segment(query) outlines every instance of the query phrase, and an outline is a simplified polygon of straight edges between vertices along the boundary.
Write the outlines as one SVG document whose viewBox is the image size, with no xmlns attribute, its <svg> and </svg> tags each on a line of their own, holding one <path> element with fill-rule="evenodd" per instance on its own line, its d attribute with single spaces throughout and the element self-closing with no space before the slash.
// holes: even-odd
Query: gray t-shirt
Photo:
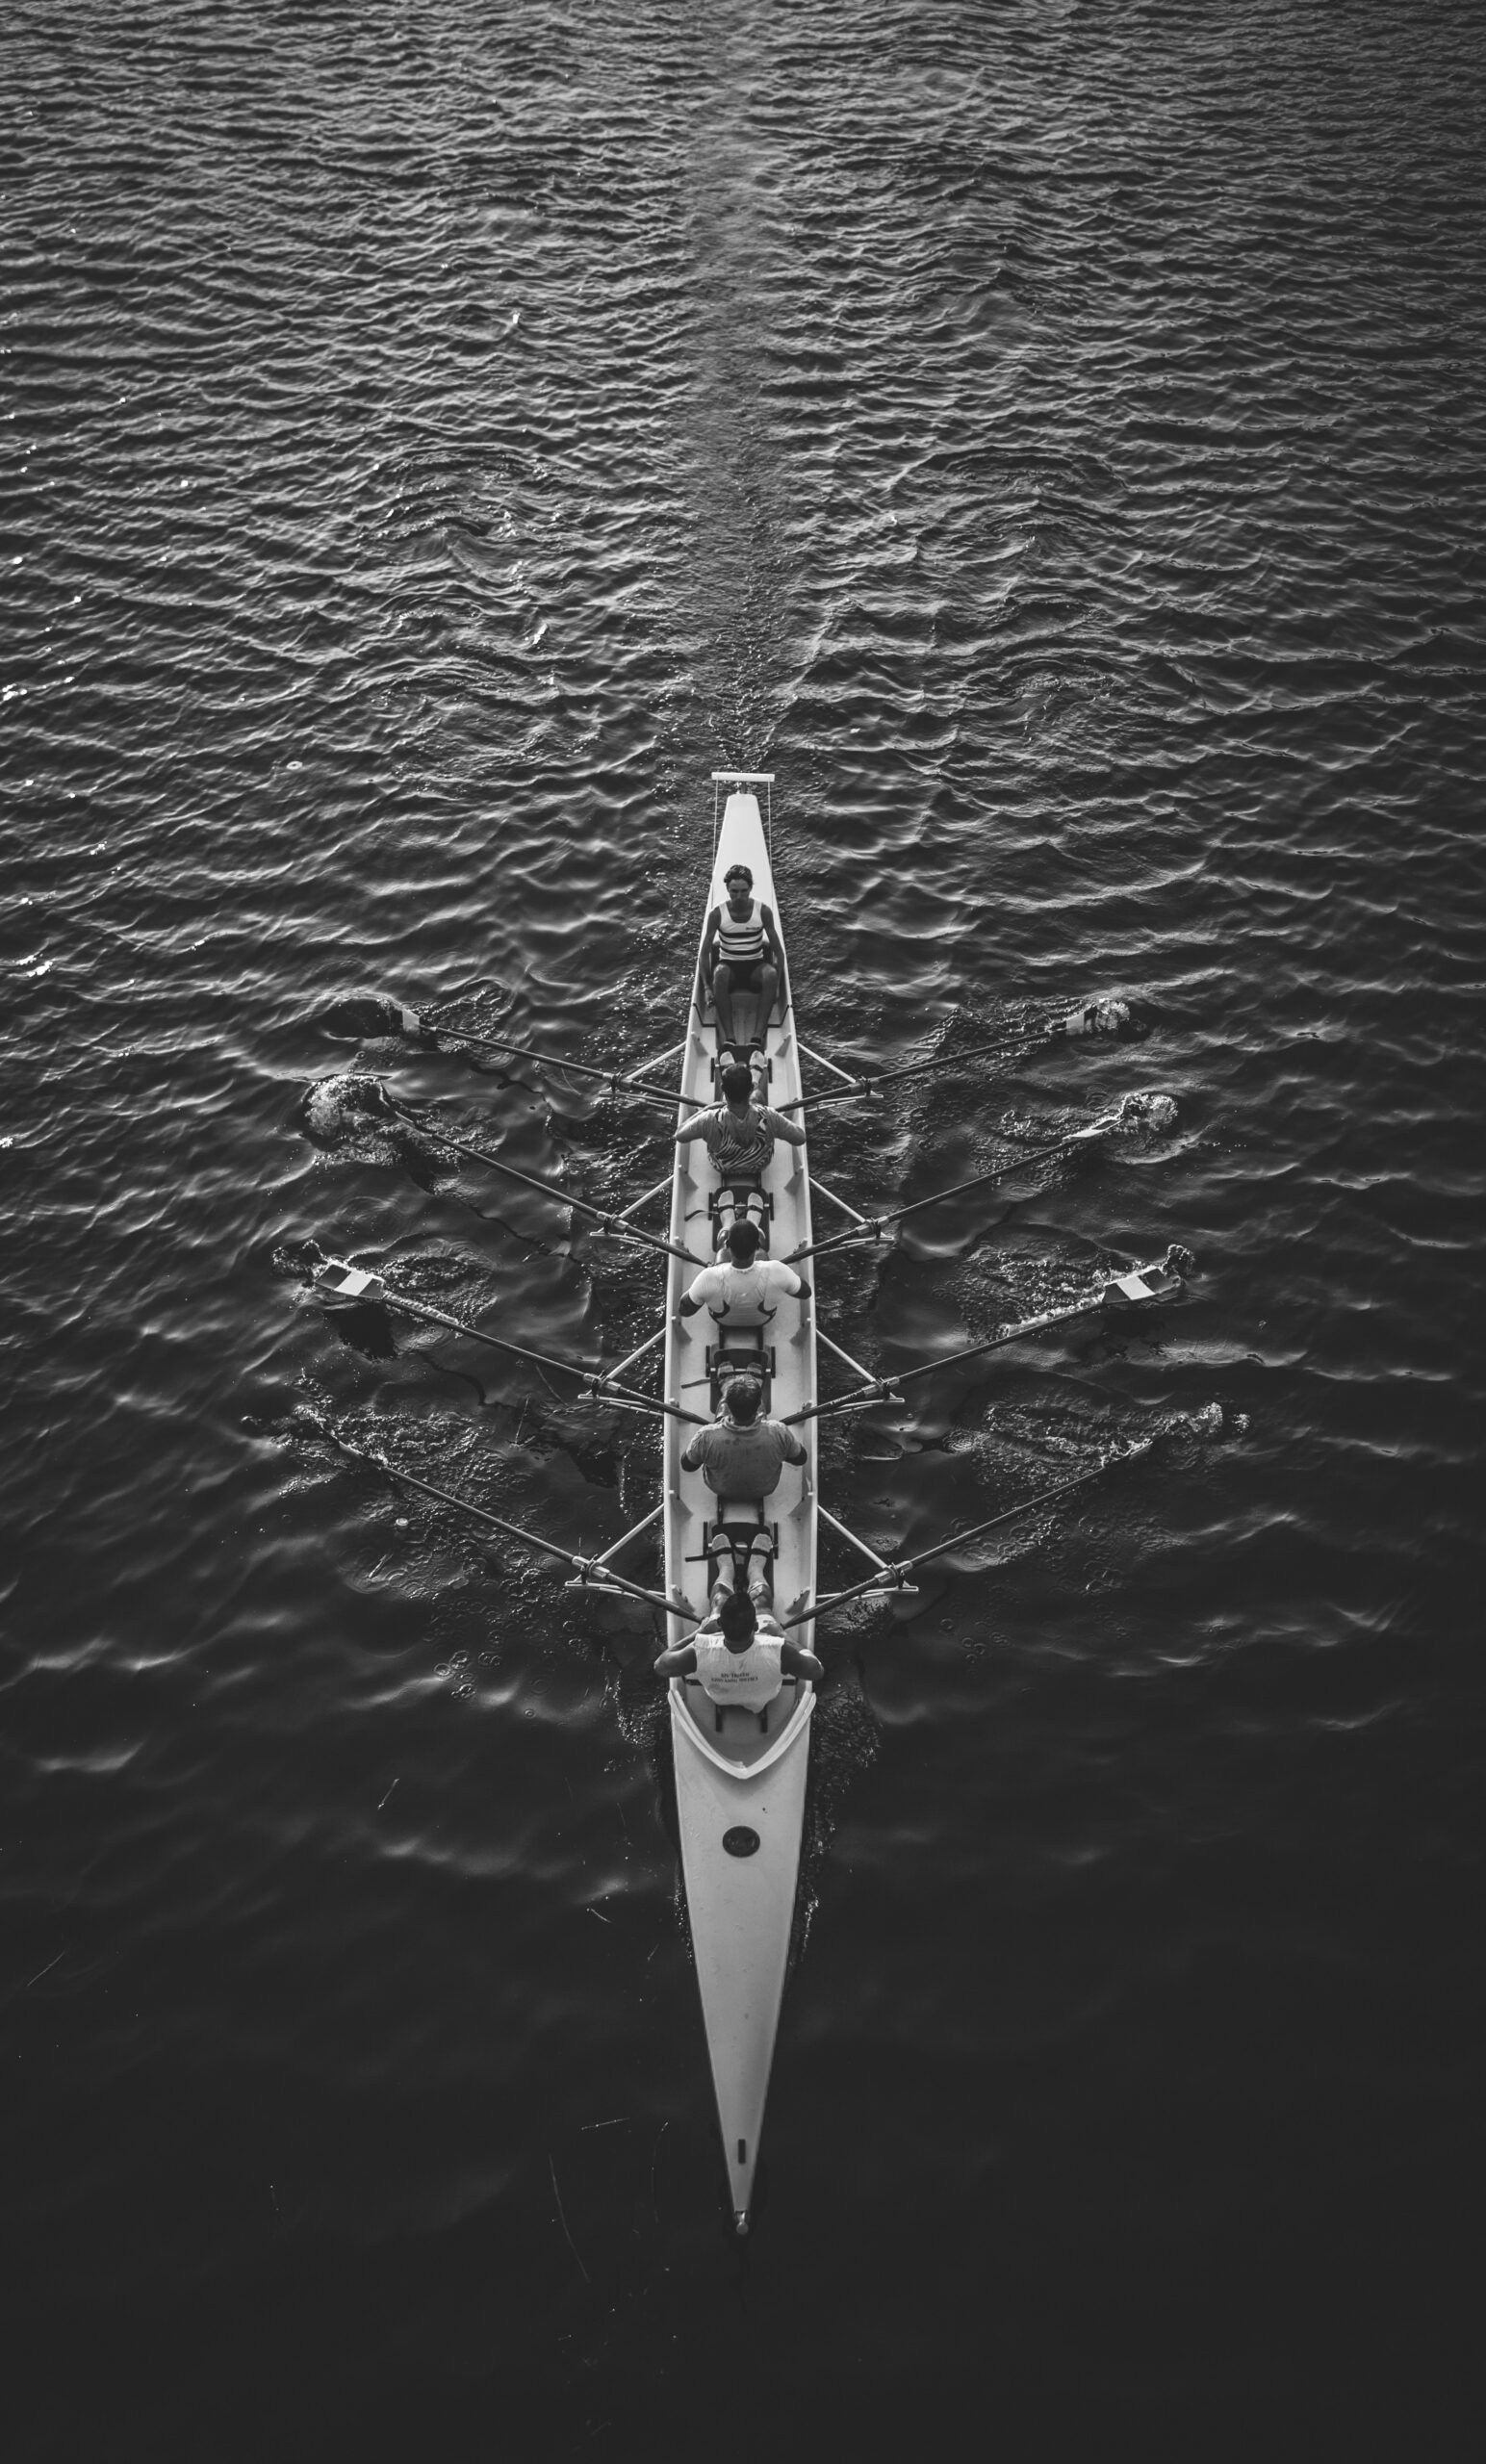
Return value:
<svg viewBox="0 0 1486 2464">
<path fill-rule="evenodd" d="M 759 1420 L 745 1428 L 724 1420 L 697 1432 L 681 1456 L 681 1467 L 688 1471 L 703 1470 L 708 1485 L 723 1497 L 762 1498 L 775 1490 L 784 1463 L 800 1464 L 807 1460 L 807 1450 L 795 1432 L 777 1421 Z"/>
</svg>

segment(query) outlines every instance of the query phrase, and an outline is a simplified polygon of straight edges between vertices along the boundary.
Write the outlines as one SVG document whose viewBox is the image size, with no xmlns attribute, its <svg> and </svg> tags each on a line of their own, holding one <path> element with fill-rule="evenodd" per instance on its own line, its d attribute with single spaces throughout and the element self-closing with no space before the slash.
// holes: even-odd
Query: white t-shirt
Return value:
<svg viewBox="0 0 1486 2464">
<path fill-rule="evenodd" d="M 759 1325 L 773 1316 L 781 1298 L 798 1295 L 802 1288 L 800 1276 L 783 1261 L 757 1258 L 747 1269 L 725 1263 L 704 1269 L 692 1282 L 686 1297 L 737 1325 Z"/>
<path fill-rule="evenodd" d="M 760 1614 L 753 1641 L 742 1655 L 731 1652 L 712 1617 L 696 1633 L 697 1674 L 708 1698 L 719 1705 L 736 1705 L 756 1711 L 775 1699 L 782 1686 L 781 1656 L 785 1637 L 774 1617 Z"/>
</svg>

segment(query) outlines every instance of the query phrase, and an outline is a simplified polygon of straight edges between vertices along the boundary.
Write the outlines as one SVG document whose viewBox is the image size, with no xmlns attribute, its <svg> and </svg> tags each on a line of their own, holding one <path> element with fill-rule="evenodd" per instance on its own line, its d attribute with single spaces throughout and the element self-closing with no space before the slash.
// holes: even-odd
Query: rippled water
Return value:
<svg viewBox="0 0 1486 2464">
<path fill-rule="evenodd" d="M 1139 2431 L 1161 2453 L 1324 2452 L 1386 2422 L 1394 2453 L 1443 2454 L 1461 2427 L 1478 2132 L 1477 1804 L 1483 1747 L 1467 1473 L 1479 1429 L 1483 370 L 1483 39 L 1473 7 L 1305 1 L 556 6 L 16 6 L 7 40 L 7 932 L 13 1323 L 5 1710 L 6 2242 L 24 2291 L 7 2453 L 205 2458 L 885 2454 L 933 2435 L 1047 2456 Z M 806 1033 L 879 1067 L 1106 990 L 1136 1005 L 1147 1039 L 909 1082 L 875 1110 L 822 1113 L 813 1153 L 834 1186 L 897 1205 L 983 1167 L 999 1122 L 1085 1119 L 1134 1085 L 1178 1097 L 1171 1138 L 1099 1148 L 916 1217 L 898 1249 L 820 1269 L 829 1324 L 873 1361 L 949 1351 L 1121 1254 L 1198 1253 L 1190 1298 L 1131 1325 L 1099 1321 L 940 1378 L 830 1440 L 833 1503 L 878 1543 L 920 1546 L 1165 1414 L 1223 1406 L 1221 1443 L 1166 1447 L 834 1632 L 800 1933 L 776 2068 L 756 2238 L 729 2245 L 643 1630 L 303 1435 L 308 1409 L 584 1548 L 647 1508 L 647 1434 L 454 1339 L 369 1358 L 327 1329 L 284 1255 L 311 1233 L 568 1357 L 639 1341 L 659 1285 L 537 1196 L 403 1146 L 309 1134 L 306 1088 L 347 1068 L 604 1200 L 660 1177 L 665 1125 L 542 1069 L 321 1031 L 337 997 L 478 998 L 503 1033 L 588 1062 L 660 1050 L 685 995 L 718 764 L 776 770 L 776 860 Z"/>
</svg>

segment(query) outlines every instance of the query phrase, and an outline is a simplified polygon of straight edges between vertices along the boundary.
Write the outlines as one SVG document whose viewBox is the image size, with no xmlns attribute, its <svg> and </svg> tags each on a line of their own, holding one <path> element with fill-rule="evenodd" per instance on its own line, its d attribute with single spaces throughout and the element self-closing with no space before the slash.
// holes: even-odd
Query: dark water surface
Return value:
<svg viewBox="0 0 1486 2464">
<path fill-rule="evenodd" d="M 1441 2455 L 1466 2444 L 1479 2209 L 1481 1691 L 1468 1475 L 1480 1423 L 1481 586 L 1486 487 L 1486 33 L 1469 0 L 759 4 L 12 4 L 4 45 L 7 1127 L 13 1219 L 3 1826 L 7 2458 L 877 2457 L 960 2442 L 1012 2457 L 1095 2452 Z M 383 1442 L 545 1531 L 591 1547 L 649 1503 L 649 1437 L 452 1340 L 375 1362 L 336 1340 L 273 1253 L 308 1232 L 383 1258 L 537 1347 L 591 1358 L 647 1326 L 657 1277 L 489 1174 L 305 1134 L 305 1087 L 354 1064 L 588 1193 L 633 1194 L 665 1169 L 664 1125 L 543 1074 L 320 1033 L 335 993 L 432 1000 L 499 978 L 510 1034 L 590 1061 L 668 1043 L 689 974 L 718 763 L 778 771 L 776 859 L 807 1035 L 885 1065 L 1028 1003 L 1123 994 L 1149 1039 L 920 1082 L 874 1112 L 822 1115 L 815 1159 L 835 1184 L 895 1203 L 973 1171 L 1004 1110 L 1063 1122 L 1140 1085 L 1177 1095 L 1181 1126 L 925 1215 L 900 1251 L 820 1270 L 828 1323 L 874 1360 L 952 1348 L 1101 1254 L 1190 1245 L 1202 1270 L 1183 1306 L 1027 1346 L 833 1441 L 831 1502 L 882 1544 L 925 1543 L 1016 1493 L 1006 1436 L 1034 1434 L 1033 1469 L 1217 1401 L 1225 1439 L 1156 1454 L 833 1636 L 798 1960 L 779 2046 L 756 2236 L 730 2244 L 642 1630 L 310 1444 L 282 1442 L 295 1407 L 374 1417 Z"/>
</svg>

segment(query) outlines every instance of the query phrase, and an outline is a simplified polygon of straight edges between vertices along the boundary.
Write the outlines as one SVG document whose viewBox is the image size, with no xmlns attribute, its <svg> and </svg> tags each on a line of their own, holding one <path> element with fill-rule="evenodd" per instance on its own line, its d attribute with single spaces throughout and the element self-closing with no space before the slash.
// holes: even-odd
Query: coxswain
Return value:
<svg viewBox="0 0 1486 2464">
<path fill-rule="evenodd" d="M 805 1464 L 807 1450 L 794 1431 L 781 1422 L 760 1418 L 761 1385 L 752 1376 L 733 1376 L 723 1391 L 721 1417 L 698 1431 L 680 1456 L 680 1468 L 687 1472 L 703 1471 L 708 1487 L 725 1500 L 756 1502 L 773 1494 L 784 1464 Z"/>
<path fill-rule="evenodd" d="M 739 993 L 757 995 L 756 1029 L 753 1041 L 761 1047 L 777 993 L 784 981 L 783 950 L 770 908 L 754 898 L 752 871 L 738 862 L 725 876 L 726 904 L 713 910 L 707 919 L 701 956 L 702 977 L 715 1003 L 720 1046 L 746 1051 L 735 1033 L 733 999 Z"/>
<path fill-rule="evenodd" d="M 743 1215 L 751 1198 L 757 1201 L 757 1185 L 771 1161 L 777 1137 L 796 1146 L 806 1143 L 804 1127 L 755 1100 L 752 1071 L 742 1064 L 732 1064 L 722 1072 L 721 1085 L 726 1103 L 698 1112 L 678 1127 L 675 1143 L 681 1146 L 702 1136 L 724 1188 L 732 1194 L 732 1214 Z M 719 1239 L 726 1228 L 726 1218 L 719 1216 Z"/>
<path fill-rule="evenodd" d="M 759 1610 L 753 1599 L 740 1591 L 729 1590 L 688 1642 L 661 1653 L 654 1664 L 657 1672 L 668 1678 L 696 1674 L 710 1701 L 721 1707 L 738 1706 L 757 1712 L 777 1698 L 786 1676 L 819 1681 L 824 1675 L 823 1663 L 811 1653 L 787 1639 L 771 1610 Z"/>
<path fill-rule="evenodd" d="M 782 1298 L 809 1298 L 809 1287 L 786 1262 L 757 1257 L 762 1236 L 758 1225 L 746 1216 L 736 1216 L 728 1230 L 724 1251 L 716 1264 L 701 1270 L 679 1301 L 680 1317 L 690 1318 L 705 1307 L 721 1326 L 758 1327 L 771 1322 Z"/>
</svg>

